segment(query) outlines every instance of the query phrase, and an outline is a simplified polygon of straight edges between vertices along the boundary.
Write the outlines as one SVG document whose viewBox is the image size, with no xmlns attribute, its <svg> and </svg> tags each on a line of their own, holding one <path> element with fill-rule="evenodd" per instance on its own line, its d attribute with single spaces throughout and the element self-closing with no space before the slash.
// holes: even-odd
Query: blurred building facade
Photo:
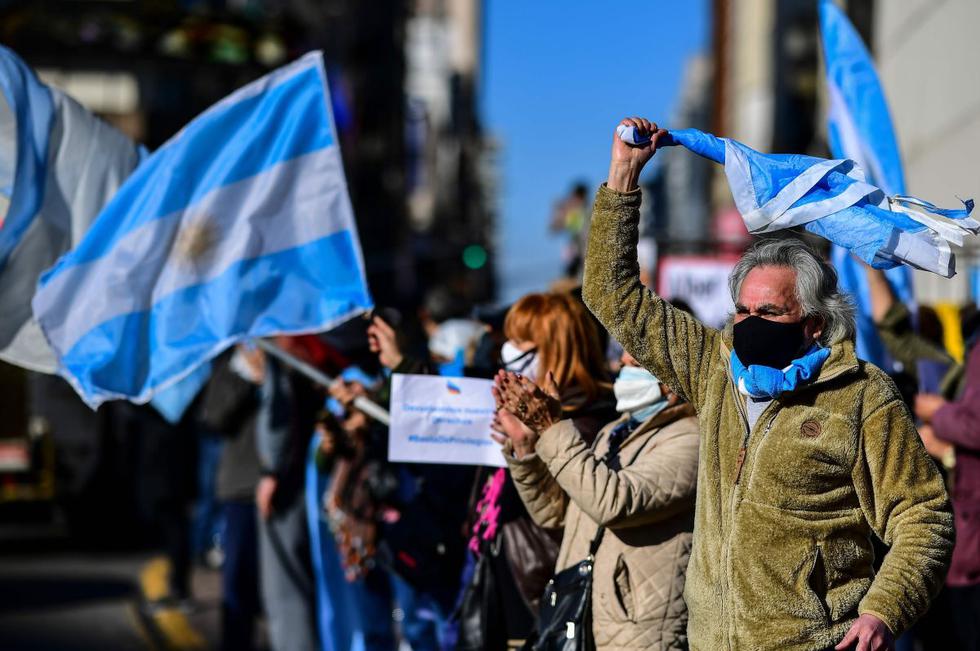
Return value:
<svg viewBox="0 0 980 651">
<path fill-rule="evenodd" d="M 469 301 L 482 302 L 493 298 L 492 240 L 495 206 L 495 144 L 483 134 L 477 109 L 480 88 L 483 53 L 483 9 L 481 0 L 415 0 L 405 25 L 406 63 L 406 166 L 407 227 L 411 245 L 400 264 L 407 270 L 415 268 L 415 274 L 398 274 L 402 293 L 417 294 L 418 290 L 441 285 Z"/>
<path fill-rule="evenodd" d="M 696 252 L 711 246 L 711 216 L 710 185 L 714 163 L 698 156 L 672 155 L 656 159 L 658 167 L 650 182 L 644 186 L 645 197 L 641 230 L 644 237 L 653 237 L 658 244 L 661 253 L 685 253 Z M 698 55 L 687 62 L 681 84 L 677 106 L 669 124 L 705 129 L 710 129 L 712 90 L 712 63 L 708 55 Z"/>
<path fill-rule="evenodd" d="M 313 48 L 324 50 L 338 131 L 372 290 L 379 304 L 411 306 L 432 286 L 447 285 L 470 300 L 492 299 L 492 206 L 486 186 L 493 181 L 491 147 L 485 144 L 476 107 L 482 61 L 482 3 L 478 0 L 435 0 L 360 2 L 345 0 L 163 0 L 156 2 L 114 2 L 75 0 L 34 0 L 4 3 L 0 12 L 0 39 L 38 69 L 45 81 L 64 89 L 133 138 L 155 149 L 205 108 L 242 85 Z"/>
<path fill-rule="evenodd" d="M 980 149 L 980 86 L 971 82 L 980 53 L 980 44 L 972 34 L 972 27 L 980 22 L 980 2 L 966 0 L 885 2 L 881 0 L 875 3 L 872 41 L 880 75 L 887 94 L 904 162 L 909 193 L 952 207 L 959 205 L 956 196 L 980 198 L 980 176 L 975 155 Z M 980 266 L 980 245 L 974 237 L 965 251 L 958 254 L 958 275 L 949 281 L 924 273 L 917 273 L 916 283 L 919 295 L 929 302 L 941 300 L 963 302 L 971 292 L 967 265 Z M 974 286 L 971 293 L 976 301 L 978 288 Z"/>
</svg>

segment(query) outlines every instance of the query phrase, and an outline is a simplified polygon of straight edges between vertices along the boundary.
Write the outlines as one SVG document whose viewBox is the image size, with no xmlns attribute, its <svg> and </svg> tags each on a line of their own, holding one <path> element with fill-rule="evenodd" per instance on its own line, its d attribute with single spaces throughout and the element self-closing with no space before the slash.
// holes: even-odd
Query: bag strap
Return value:
<svg viewBox="0 0 980 651">
<path fill-rule="evenodd" d="M 595 557 L 606 529 L 604 526 L 599 526 L 595 536 L 590 544 L 589 553 L 590 557 Z M 609 450 L 599 460 L 600 463 L 608 464 L 611 457 L 618 449 L 618 443 L 610 446 Z M 598 435 L 590 448 L 593 450 L 599 439 Z M 618 426 L 617 428 L 628 427 L 629 423 L 628 421 Z"/>
</svg>

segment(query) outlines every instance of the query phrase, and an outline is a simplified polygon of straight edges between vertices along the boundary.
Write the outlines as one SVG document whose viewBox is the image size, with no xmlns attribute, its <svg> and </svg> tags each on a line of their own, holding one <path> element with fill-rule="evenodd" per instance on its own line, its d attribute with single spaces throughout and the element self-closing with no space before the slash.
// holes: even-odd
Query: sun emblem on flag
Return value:
<svg viewBox="0 0 980 651">
<path fill-rule="evenodd" d="M 194 222 L 184 225 L 177 235 L 173 250 L 175 260 L 197 266 L 204 262 L 214 249 L 217 242 L 217 233 L 215 227 L 208 222 L 207 218 L 201 218 Z"/>
</svg>

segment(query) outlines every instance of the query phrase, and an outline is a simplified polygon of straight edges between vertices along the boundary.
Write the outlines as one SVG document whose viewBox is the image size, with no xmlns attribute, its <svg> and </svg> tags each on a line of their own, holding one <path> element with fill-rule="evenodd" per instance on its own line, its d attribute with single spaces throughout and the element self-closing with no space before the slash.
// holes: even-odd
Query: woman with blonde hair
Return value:
<svg viewBox="0 0 980 651">
<path fill-rule="evenodd" d="M 476 569 L 463 594 L 458 650 L 483 649 L 491 651 L 517 646 L 533 629 L 539 598 L 553 573 L 561 530 L 547 531 L 534 523 L 524 506 L 507 471 L 501 468 L 478 482 L 480 498 L 474 510 L 470 549 L 478 557 Z M 563 418 L 572 420 L 585 439 L 592 440 L 601 427 L 616 417 L 611 379 L 606 368 L 598 327 L 585 306 L 571 294 L 552 292 L 525 295 L 511 307 L 504 322 L 504 333 L 507 339 L 501 350 L 501 367 L 542 384 L 551 377 L 561 393 Z"/>
</svg>

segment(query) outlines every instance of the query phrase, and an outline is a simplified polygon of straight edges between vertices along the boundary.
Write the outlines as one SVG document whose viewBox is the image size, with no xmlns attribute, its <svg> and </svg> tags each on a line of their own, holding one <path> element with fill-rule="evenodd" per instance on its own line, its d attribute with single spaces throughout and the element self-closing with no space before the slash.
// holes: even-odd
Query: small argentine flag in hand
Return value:
<svg viewBox="0 0 980 651">
<path fill-rule="evenodd" d="M 757 234 L 799 226 L 849 250 L 875 268 L 888 269 L 904 264 L 948 277 L 955 275 L 955 259 L 949 244 L 963 245 L 965 235 L 980 233 L 980 223 L 969 216 L 974 204 L 972 200 L 965 200 L 963 209 L 948 210 L 914 197 L 902 195 L 889 196 L 881 189 L 867 182 L 864 171 L 853 161 L 846 159 L 830 160 L 798 154 L 762 154 L 737 141 L 712 135 L 696 129 L 670 131 L 658 140 L 658 147 L 679 145 L 723 165 L 735 203 L 750 232 Z M 642 145 L 649 141 L 632 126 L 620 125 L 617 132 L 624 143 Z"/>
</svg>

